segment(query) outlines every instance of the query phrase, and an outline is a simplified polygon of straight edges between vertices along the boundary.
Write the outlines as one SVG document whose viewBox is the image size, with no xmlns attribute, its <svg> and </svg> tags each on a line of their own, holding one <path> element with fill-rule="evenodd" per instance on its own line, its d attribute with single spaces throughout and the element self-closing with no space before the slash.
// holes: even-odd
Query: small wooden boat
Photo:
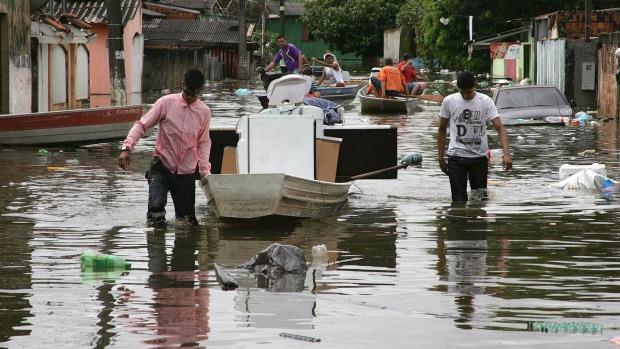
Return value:
<svg viewBox="0 0 620 349">
<path fill-rule="evenodd" d="M 334 101 L 338 101 L 351 100 L 355 98 L 356 94 L 361 87 L 357 85 L 348 85 L 343 87 L 334 87 L 328 86 L 322 87 L 318 87 L 318 91 L 322 95 L 319 97 Z"/>
<path fill-rule="evenodd" d="M 0 145 L 21 146 L 44 146 L 66 144 L 82 144 L 113 140 L 119 140 L 125 138 L 133 123 L 141 117 L 143 112 L 142 106 L 123 106 L 119 107 L 84 109 L 22 114 L 16 114 L 0 115 Z"/>
<path fill-rule="evenodd" d="M 271 83 L 267 92 L 269 107 L 258 114 L 241 117 L 237 124 L 238 141 L 236 147 L 228 147 L 224 149 L 221 174 L 212 174 L 201 180 L 201 186 L 219 218 L 248 219 L 277 215 L 301 218 L 316 218 L 331 215 L 346 203 L 351 182 L 335 183 L 341 138 L 324 137 L 323 122 L 323 111 L 317 107 L 303 105 L 303 99 L 311 84 L 311 78 L 299 75 L 287 75 Z"/>
<path fill-rule="evenodd" d="M 265 217 L 274 215 L 305 218 L 322 217 L 331 215 L 338 211 L 347 200 L 350 183 L 337 183 L 313 180 L 287 175 L 283 173 L 264 174 L 210 175 L 203 180 L 202 187 L 208 197 L 212 198 L 219 217 L 243 219 Z"/>
<path fill-rule="evenodd" d="M 387 99 L 389 98 L 380 98 L 367 94 L 368 83 L 357 92 L 361 105 L 361 112 L 364 114 L 407 114 L 412 112 L 418 104 L 415 98 L 398 97 Z"/>
</svg>

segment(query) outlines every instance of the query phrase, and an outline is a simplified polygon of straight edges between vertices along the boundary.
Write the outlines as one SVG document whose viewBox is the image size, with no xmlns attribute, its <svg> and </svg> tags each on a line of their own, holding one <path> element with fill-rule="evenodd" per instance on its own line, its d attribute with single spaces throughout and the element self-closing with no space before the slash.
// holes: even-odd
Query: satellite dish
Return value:
<svg viewBox="0 0 620 349">
<path fill-rule="evenodd" d="M 442 23 L 444 25 L 448 25 L 450 21 L 450 19 L 448 18 L 442 17 L 439 19 L 440 23 Z"/>
</svg>

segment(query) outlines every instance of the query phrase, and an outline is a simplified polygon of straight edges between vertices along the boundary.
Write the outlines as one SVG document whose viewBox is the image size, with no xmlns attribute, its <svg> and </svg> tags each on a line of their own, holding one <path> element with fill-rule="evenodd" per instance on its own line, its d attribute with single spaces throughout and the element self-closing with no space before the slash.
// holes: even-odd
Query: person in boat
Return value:
<svg viewBox="0 0 620 349">
<path fill-rule="evenodd" d="M 408 53 L 404 53 L 402 59 L 397 66 L 397 67 L 403 75 L 410 95 L 421 95 L 425 89 L 426 85 L 423 81 L 428 81 L 428 78 L 419 73 L 414 66 L 412 56 Z"/>
<path fill-rule="evenodd" d="M 390 58 L 385 58 L 385 65 L 379 72 L 378 76 L 370 78 L 372 86 L 373 86 L 377 97 L 386 98 L 393 98 L 402 94 L 408 97 L 409 94 L 404 77 L 398 68 L 394 66 L 394 61 Z"/>
<path fill-rule="evenodd" d="M 497 131 L 503 150 L 503 165 L 506 172 L 512 168 L 512 159 L 510 153 L 507 133 L 502 123 L 495 105 L 491 98 L 475 91 L 475 77 L 471 72 L 465 71 L 458 75 L 457 82 L 458 92 L 445 97 L 441 105 L 437 139 L 438 160 L 441 171 L 449 176 L 452 198 L 452 202 L 464 202 L 468 200 L 467 191 L 467 183 L 468 179 L 472 190 L 480 189 L 486 190 L 487 186 L 488 164 L 488 148 L 486 126 L 489 120 Z M 446 129 L 450 127 L 450 141 L 447 152 L 448 160 L 445 157 Z"/>
<path fill-rule="evenodd" d="M 282 60 L 284 61 L 286 68 L 286 72 L 284 72 L 288 74 L 295 73 L 300 73 L 303 66 L 303 62 L 304 56 L 300 50 L 294 45 L 288 43 L 286 37 L 283 35 L 279 35 L 277 38 L 277 42 L 280 49 L 276 55 L 275 54 L 273 61 L 264 69 L 268 72 L 270 71 Z"/>
<path fill-rule="evenodd" d="M 307 94 L 308 97 L 319 97 L 322 95 L 321 94 L 318 90 L 318 84 L 314 80 L 314 76 L 311 68 L 310 67 L 306 67 L 302 72 L 303 75 L 306 75 L 312 77 L 312 81 L 310 89 L 308 93 Z"/>
<path fill-rule="evenodd" d="M 195 214 L 195 181 L 198 173 L 202 178 L 212 173 L 209 158 L 211 147 L 210 130 L 211 113 L 209 107 L 199 99 L 205 82 L 204 74 L 192 68 L 185 73 L 182 92 L 164 96 L 158 99 L 150 110 L 133 125 L 122 145 L 118 163 L 121 168 L 127 169 L 131 161 L 130 152 L 148 130 L 159 124 L 159 128 L 151 165 L 145 176 L 149 184 L 149 193 L 147 219 L 148 224 L 165 224 L 165 210 L 168 192 L 171 193 L 177 220 L 187 222 L 194 225 L 198 224 Z"/>
<path fill-rule="evenodd" d="M 323 61 L 319 60 L 314 57 L 313 56 L 312 61 L 324 66 L 322 75 L 318 82 L 319 87 L 323 82 L 327 79 L 332 87 L 345 87 L 343 72 L 341 67 L 336 59 L 335 55 L 331 53 L 326 53 L 323 57 Z"/>
</svg>

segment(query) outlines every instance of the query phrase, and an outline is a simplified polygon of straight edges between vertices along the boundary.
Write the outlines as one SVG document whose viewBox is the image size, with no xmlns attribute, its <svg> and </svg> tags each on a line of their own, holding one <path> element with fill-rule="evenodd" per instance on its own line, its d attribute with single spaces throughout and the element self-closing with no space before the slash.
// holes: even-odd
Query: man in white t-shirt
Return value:
<svg viewBox="0 0 620 349">
<path fill-rule="evenodd" d="M 446 97 L 443 101 L 441 106 L 437 140 L 439 166 L 443 172 L 449 176 L 453 202 L 462 202 L 468 200 L 467 191 L 467 183 L 468 179 L 472 190 L 487 188 L 488 163 L 488 148 L 486 127 L 487 122 L 491 122 L 497 131 L 503 150 L 503 165 L 506 172 L 512 168 L 512 161 L 510 153 L 507 133 L 499 117 L 495 104 L 491 98 L 475 91 L 475 78 L 471 72 L 466 71 L 459 74 L 457 78 L 457 85 L 460 91 Z M 450 141 L 447 153 L 448 157 L 447 162 L 445 158 L 446 131 L 449 124 L 450 130 Z"/>
</svg>

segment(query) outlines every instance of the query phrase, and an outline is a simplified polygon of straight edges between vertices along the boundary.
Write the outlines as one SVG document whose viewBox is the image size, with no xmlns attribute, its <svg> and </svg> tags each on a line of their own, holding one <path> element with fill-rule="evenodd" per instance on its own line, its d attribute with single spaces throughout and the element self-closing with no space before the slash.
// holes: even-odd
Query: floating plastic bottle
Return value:
<svg viewBox="0 0 620 349">
<path fill-rule="evenodd" d="M 602 333 L 603 329 L 602 325 L 594 323 L 576 322 L 563 323 L 547 322 L 528 322 L 527 329 L 531 331 L 535 331 L 557 333 L 571 333 L 594 334 Z"/>
<path fill-rule="evenodd" d="M 131 269 L 131 264 L 124 259 L 124 258 L 107 254 L 103 254 L 88 250 L 83 253 L 80 258 L 81 264 L 82 269 L 89 268 L 97 269 L 101 270 L 110 269 Z"/>
<path fill-rule="evenodd" d="M 417 153 L 411 153 L 404 156 L 399 161 L 403 164 L 407 163 L 407 164 L 411 165 L 412 164 L 417 164 L 422 162 L 423 158 L 421 154 L 416 152 Z"/>
<path fill-rule="evenodd" d="M 312 257 L 315 258 L 328 258 L 328 253 L 326 245 L 322 244 L 318 245 L 316 245 L 312 247 Z"/>
</svg>

